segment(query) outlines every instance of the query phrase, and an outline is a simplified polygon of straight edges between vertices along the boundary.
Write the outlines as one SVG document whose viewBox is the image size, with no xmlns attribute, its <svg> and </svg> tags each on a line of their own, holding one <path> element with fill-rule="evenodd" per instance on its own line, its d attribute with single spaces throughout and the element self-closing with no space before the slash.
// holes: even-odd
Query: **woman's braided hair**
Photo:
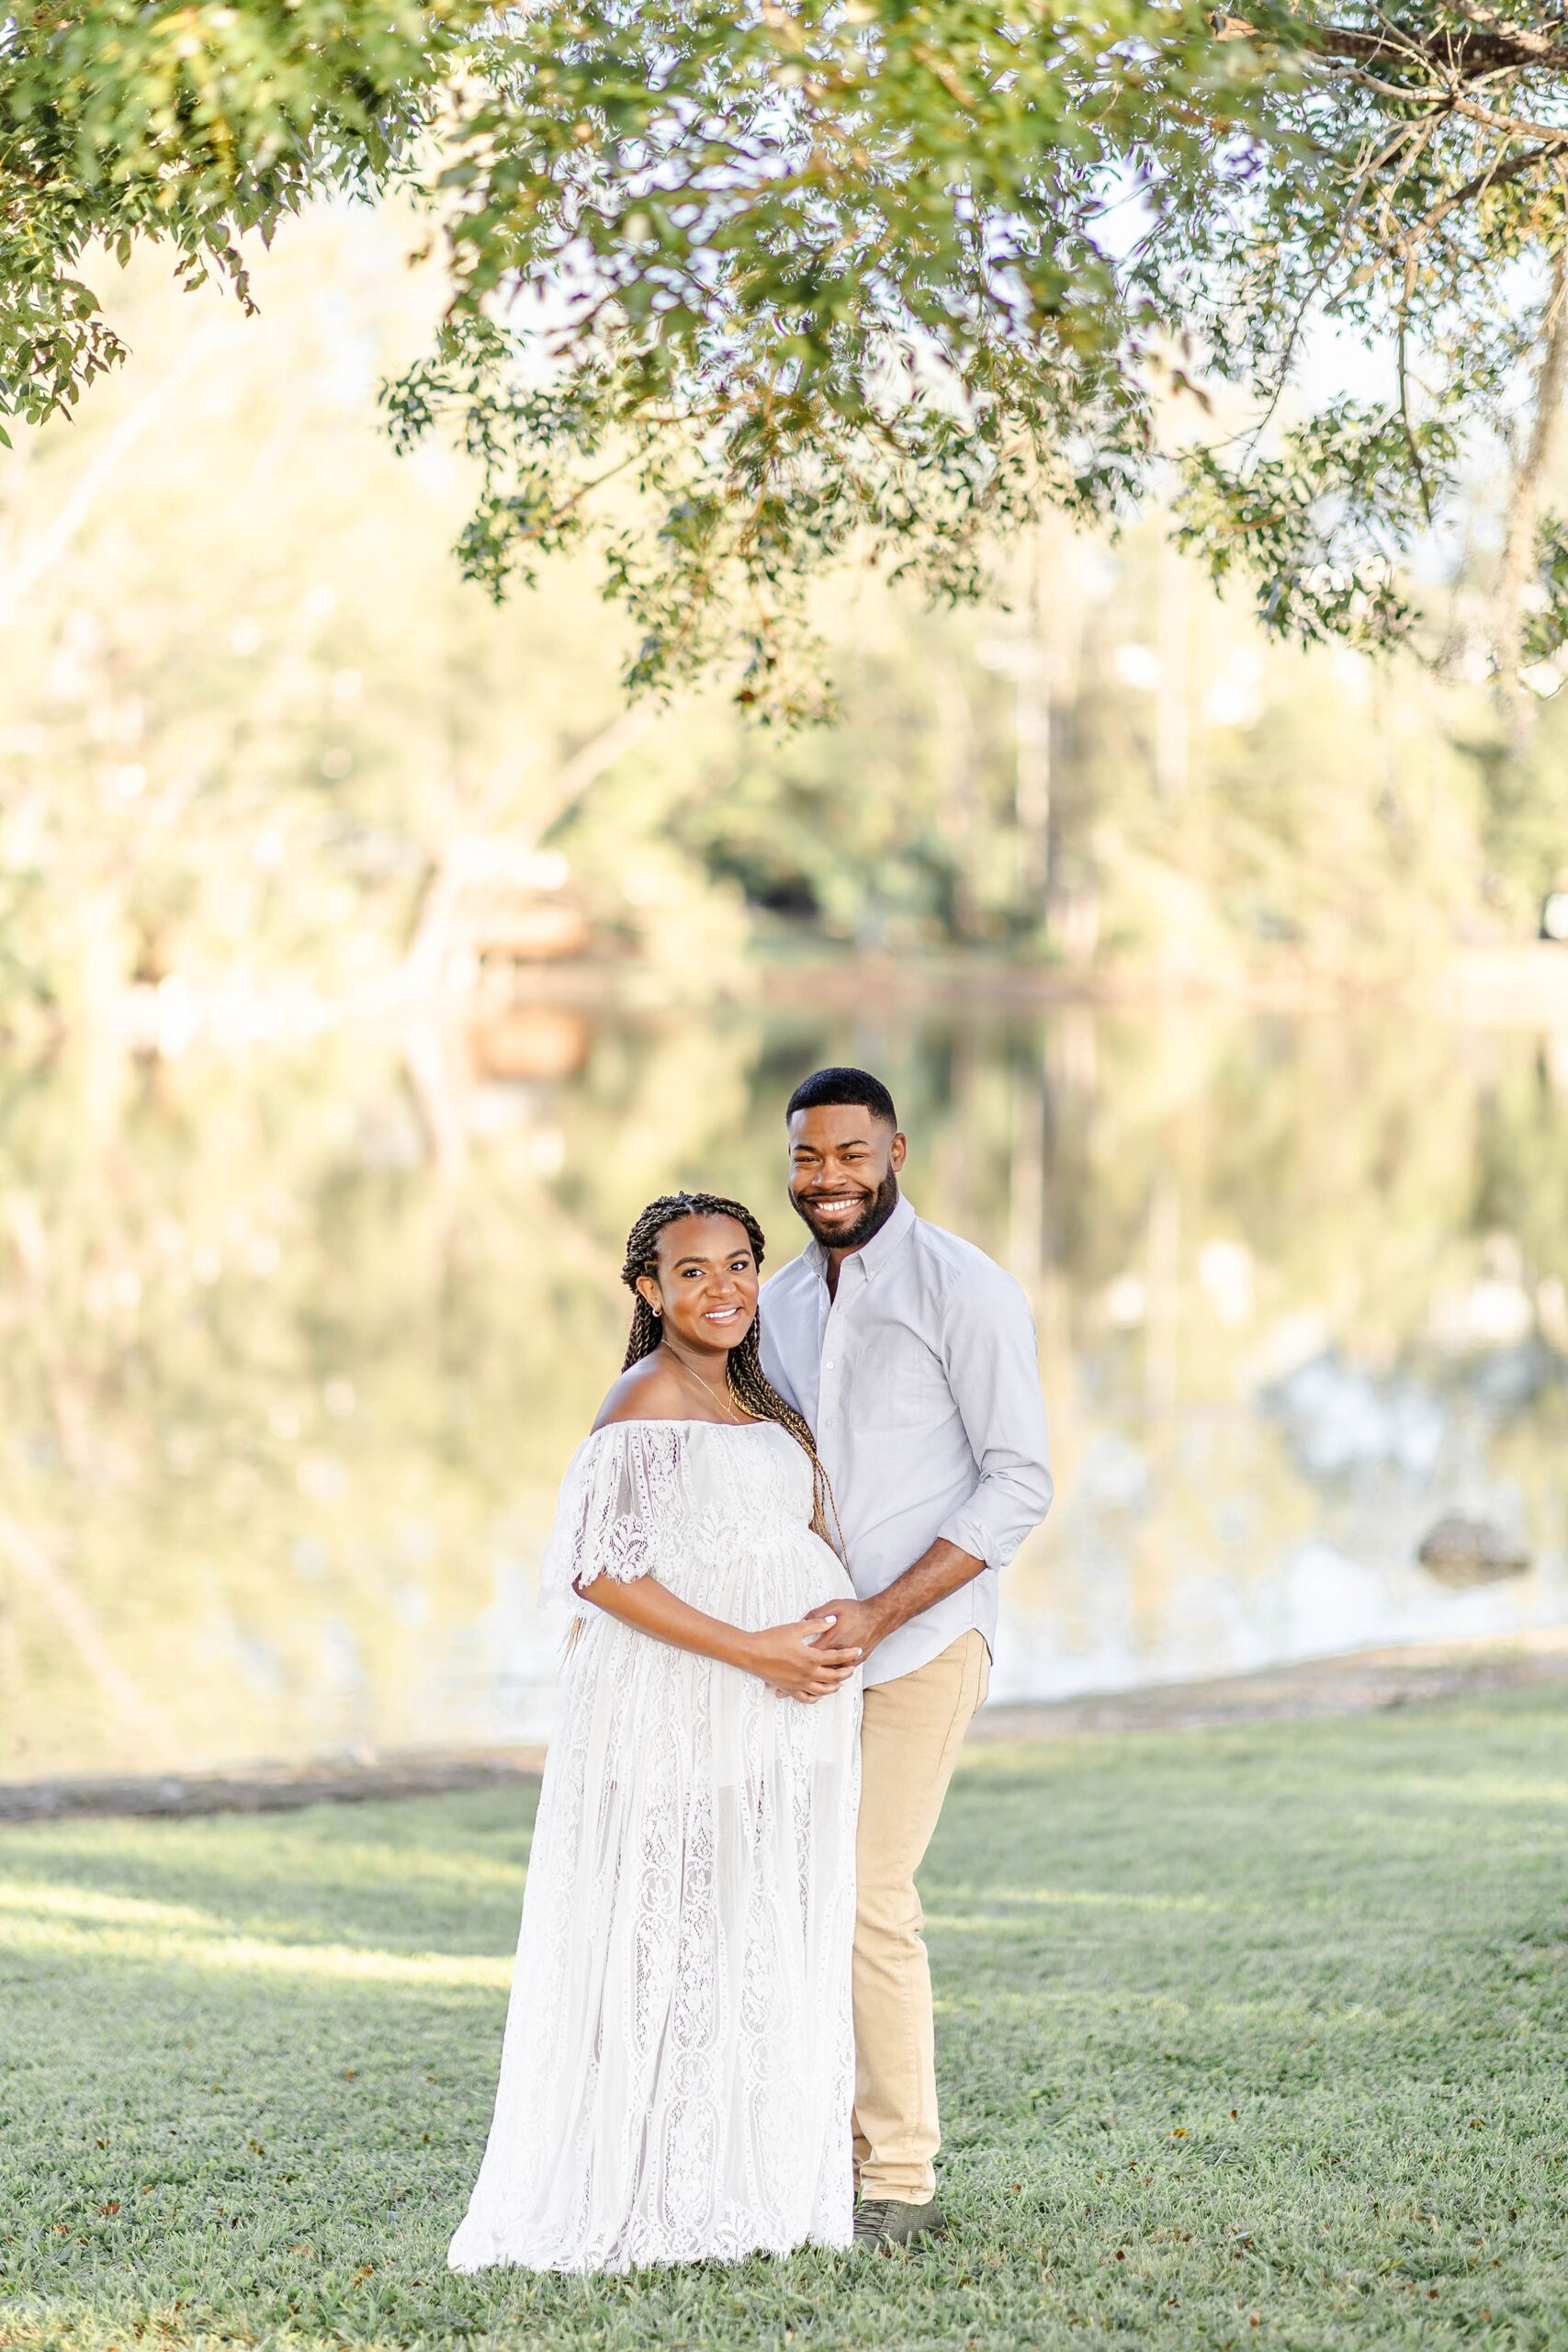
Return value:
<svg viewBox="0 0 1568 2352">
<path fill-rule="evenodd" d="M 763 1233 L 752 1212 L 736 1200 L 705 1193 L 684 1191 L 655 1199 L 642 1211 L 628 1235 L 621 1279 L 633 1293 L 634 1312 L 623 1369 L 627 1369 L 655 1351 L 662 1342 L 662 1323 L 637 1286 L 640 1277 L 658 1277 L 658 1235 L 671 1224 L 691 1216 L 725 1216 L 744 1228 L 755 1263 L 760 1271 L 766 1252 Z M 730 1397 L 752 1419 L 776 1421 L 796 1441 L 811 1463 L 814 1483 L 813 1527 L 828 1540 L 829 1513 L 836 1529 L 837 1514 L 829 1486 L 818 1455 L 812 1432 L 804 1417 L 783 1398 L 766 1377 L 760 1358 L 760 1314 L 726 1359 L 726 1379 Z"/>
</svg>

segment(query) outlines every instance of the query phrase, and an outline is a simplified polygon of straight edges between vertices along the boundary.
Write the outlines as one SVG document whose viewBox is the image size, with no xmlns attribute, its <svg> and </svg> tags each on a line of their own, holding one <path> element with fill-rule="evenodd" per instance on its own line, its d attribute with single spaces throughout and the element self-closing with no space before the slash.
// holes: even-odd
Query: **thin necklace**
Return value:
<svg viewBox="0 0 1568 2352">
<path fill-rule="evenodd" d="M 673 1349 L 669 1349 L 671 1359 L 698 1386 L 715 1401 L 720 1403 L 731 1421 L 741 1423 L 750 1417 L 735 1412 L 732 1400 L 727 1396 L 723 1396 L 693 1370 Z"/>
</svg>

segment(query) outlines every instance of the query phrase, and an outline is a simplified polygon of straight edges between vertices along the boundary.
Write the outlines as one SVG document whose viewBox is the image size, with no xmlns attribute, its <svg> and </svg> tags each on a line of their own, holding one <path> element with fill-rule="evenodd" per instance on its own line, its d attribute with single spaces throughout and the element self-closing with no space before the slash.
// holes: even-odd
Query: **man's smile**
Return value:
<svg viewBox="0 0 1568 2352">
<path fill-rule="evenodd" d="M 867 1193 L 829 1195 L 805 1195 L 802 1204 L 815 1216 L 832 1222 L 849 1221 L 863 1210 L 871 1195 Z"/>
</svg>

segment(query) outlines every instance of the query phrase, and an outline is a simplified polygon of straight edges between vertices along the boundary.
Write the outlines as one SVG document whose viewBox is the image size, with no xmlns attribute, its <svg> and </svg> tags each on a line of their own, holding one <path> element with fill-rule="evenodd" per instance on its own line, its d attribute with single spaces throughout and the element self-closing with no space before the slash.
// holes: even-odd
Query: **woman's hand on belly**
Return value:
<svg viewBox="0 0 1568 2352">
<path fill-rule="evenodd" d="M 810 1703 L 830 1695 L 854 1674 L 863 1656 L 860 1647 L 839 1645 L 834 1636 L 835 1619 L 829 1613 L 770 1628 L 746 1637 L 746 1652 L 740 1662 L 781 1695 Z"/>
</svg>

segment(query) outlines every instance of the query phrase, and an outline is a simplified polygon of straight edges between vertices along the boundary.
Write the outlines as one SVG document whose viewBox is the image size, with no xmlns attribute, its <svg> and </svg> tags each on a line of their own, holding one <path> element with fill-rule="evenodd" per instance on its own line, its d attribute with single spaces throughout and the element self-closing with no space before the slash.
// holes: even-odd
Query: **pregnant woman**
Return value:
<svg viewBox="0 0 1568 2352">
<path fill-rule="evenodd" d="M 852 1594 L 842 1563 L 825 1539 L 834 1513 L 808 1428 L 761 1373 L 756 1307 L 764 1237 L 747 1208 L 716 1195 L 682 1193 L 653 1202 L 632 1229 L 623 1275 L 637 1301 L 625 1369 L 568 1470 L 545 1563 L 546 1584 L 583 1602 L 567 1659 L 563 1716 L 547 1764 L 531 1855 L 494 2118 L 477 2186 L 448 2256 L 453 2269 L 612 2270 L 851 2244 L 852 1961 L 860 1651 L 834 1645 L 833 1621 L 803 1617 L 827 1593 Z"/>
</svg>

